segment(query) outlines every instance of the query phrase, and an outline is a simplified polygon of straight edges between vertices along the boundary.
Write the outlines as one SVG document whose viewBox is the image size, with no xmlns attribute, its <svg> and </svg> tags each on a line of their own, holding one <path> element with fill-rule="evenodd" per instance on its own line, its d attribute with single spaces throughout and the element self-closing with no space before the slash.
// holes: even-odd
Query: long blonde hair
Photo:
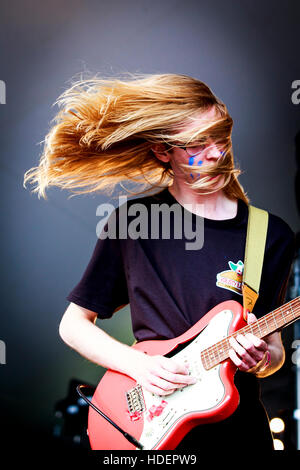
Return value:
<svg viewBox="0 0 300 470">
<path fill-rule="evenodd" d="M 111 195 L 118 182 L 122 187 L 125 180 L 149 187 L 136 193 L 126 188 L 132 194 L 142 194 L 154 189 L 167 187 L 174 176 L 170 163 L 161 162 L 150 149 L 156 143 L 163 143 L 170 147 L 176 142 L 183 146 L 194 145 L 209 137 L 222 144 L 223 156 L 212 169 L 206 171 L 207 176 L 188 184 L 207 193 L 215 192 L 208 176 L 223 173 L 225 177 L 222 189 L 229 198 L 240 198 L 249 203 L 247 196 L 237 178 L 242 171 L 235 167 L 232 149 L 231 134 L 233 122 L 224 103 L 216 97 L 206 84 L 190 76 L 177 74 L 130 74 L 127 80 L 116 78 L 94 78 L 77 80 L 65 91 L 59 97 L 55 103 L 60 108 L 46 137 L 39 165 L 27 171 L 24 176 L 24 188 L 28 182 L 37 184 L 32 192 L 37 192 L 39 197 L 47 198 L 45 191 L 46 187 L 55 186 L 70 190 L 75 194 L 93 193 L 100 190 Z M 197 129 L 184 130 L 184 126 L 198 113 L 210 109 L 213 105 L 218 112 L 218 118 Z M 190 172 L 188 165 L 182 165 Z M 82 191 L 72 191 L 81 187 Z"/>
</svg>

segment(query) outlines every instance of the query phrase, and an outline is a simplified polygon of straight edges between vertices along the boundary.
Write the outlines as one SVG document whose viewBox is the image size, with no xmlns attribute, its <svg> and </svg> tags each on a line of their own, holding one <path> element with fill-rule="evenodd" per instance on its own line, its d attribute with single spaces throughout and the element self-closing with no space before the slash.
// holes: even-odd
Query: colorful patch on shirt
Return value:
<svg viewBox="0 0 300 470">
<path fill-rule="evenodd" d="M 234 292 L 242 296 L 242 280 L 244 267 L 244 263 L 240 260 L 236 263 L 229 261 L 228 264 L 231 270 L 225 270 L 217 274 L 217 279 L 216 284 L 217 286 Z"/>
</svg>

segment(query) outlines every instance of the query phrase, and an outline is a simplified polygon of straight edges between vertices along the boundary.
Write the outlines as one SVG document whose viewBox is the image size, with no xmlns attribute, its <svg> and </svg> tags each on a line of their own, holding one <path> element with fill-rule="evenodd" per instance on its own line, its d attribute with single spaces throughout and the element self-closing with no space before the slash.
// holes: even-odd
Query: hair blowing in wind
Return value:
<svg viewBox="0 0 300 470">
<path fill-rule="evenodd" d="M 248 199 L 237 178 L 241 172 L 234 164 L 231 139 L 231 134 L 233 122 L 224 103 L 217 98 L 206 84 L 190 76 L 175 74 L 132 74 L 125 80 L 118 78 L 95 78 L 76 81 L 67 90 L 62 93 L 54 104 L 58 105 L 59 111 L 51 122 L 50 130 L 45 138 L 43 150 L 38 166 L 30 169 L 24 174 L 24 188 L 27 183 L 35 184 L 33 191 L 47 200 L 45 189 L 54 185 L 76 194 L 93 193 L 101 191 L 111 195 L 116 185 L 129 181 L 145 187 L 136 193 L 128 190 L 132 194 L 140 194 L 156 188 L 164 188 L 172 181 L 173 173 L 169 162 L 165 163 L 156 158 L 151 149 L 154 143 L 162 143 L 171 147 L 175 144 L 185 146 L 198 144 L 210 138 L 222 145 L 223 155 L 216 164 L 205 172 L 207 176 L 187 184 L 201 192 L 208 193 L 214 192 L 213 185 L 208 178 L 220 174 L 225 175 L 222 189 L 229 198 L 239 197 L 248 203 Z M 184 131 L 184 127 L 198 113 L 210 109 L 213 105 L 217 109 L 219 118 L 200 127 Z M 194 171 L 187 165 L 182 165 L 187 173 Z"/>
</svg>

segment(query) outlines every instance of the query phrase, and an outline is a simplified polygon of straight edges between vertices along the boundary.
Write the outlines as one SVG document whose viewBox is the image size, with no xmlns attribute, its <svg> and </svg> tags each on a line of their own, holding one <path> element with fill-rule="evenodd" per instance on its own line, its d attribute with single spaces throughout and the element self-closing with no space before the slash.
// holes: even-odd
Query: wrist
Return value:
<svg viewBox="0 0 300 470">
<path fill-rule="evenodd" d="M 144 369 L 145 367 L 145 363 L 148 359 L 148 355 L 141 351 L 140 350 L 129 347 L 128 354 L 126 371 L 125 373 L 132 378 L 136 380 L 137 380 L 137 378 Z"/>
<path fill-rule="evenodd" d="M 271 361 L 271 356 L 269 350 L 267 350 L 264 355 L 262 359 L 257 363 L 258 364 L 248 371 L 249 372 L 255 375 L 259 374 L 267 369 Z"/>
</svg>

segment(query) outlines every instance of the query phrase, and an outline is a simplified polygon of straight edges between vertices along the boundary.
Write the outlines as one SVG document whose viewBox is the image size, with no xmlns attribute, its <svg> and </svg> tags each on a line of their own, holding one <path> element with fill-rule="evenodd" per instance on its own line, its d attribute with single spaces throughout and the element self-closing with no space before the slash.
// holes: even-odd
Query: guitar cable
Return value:
<svg viewBox="0 0 300 470">
<path fill-rule="evenodd" d="M 142 450 L 143 450 L 143 445 L 138 441 L 130 434 L 125 431 L 121 428 L 106 415 L 89 400 L 86 395 L 82 392 L 82 388 L 90 388 L 90 386 L 82 384 L 76 387 L 76 391 L 85 402 L 90 406 L 105 419 L 121 433 L 129 442 L 137 447 Z"/>
</svg>

